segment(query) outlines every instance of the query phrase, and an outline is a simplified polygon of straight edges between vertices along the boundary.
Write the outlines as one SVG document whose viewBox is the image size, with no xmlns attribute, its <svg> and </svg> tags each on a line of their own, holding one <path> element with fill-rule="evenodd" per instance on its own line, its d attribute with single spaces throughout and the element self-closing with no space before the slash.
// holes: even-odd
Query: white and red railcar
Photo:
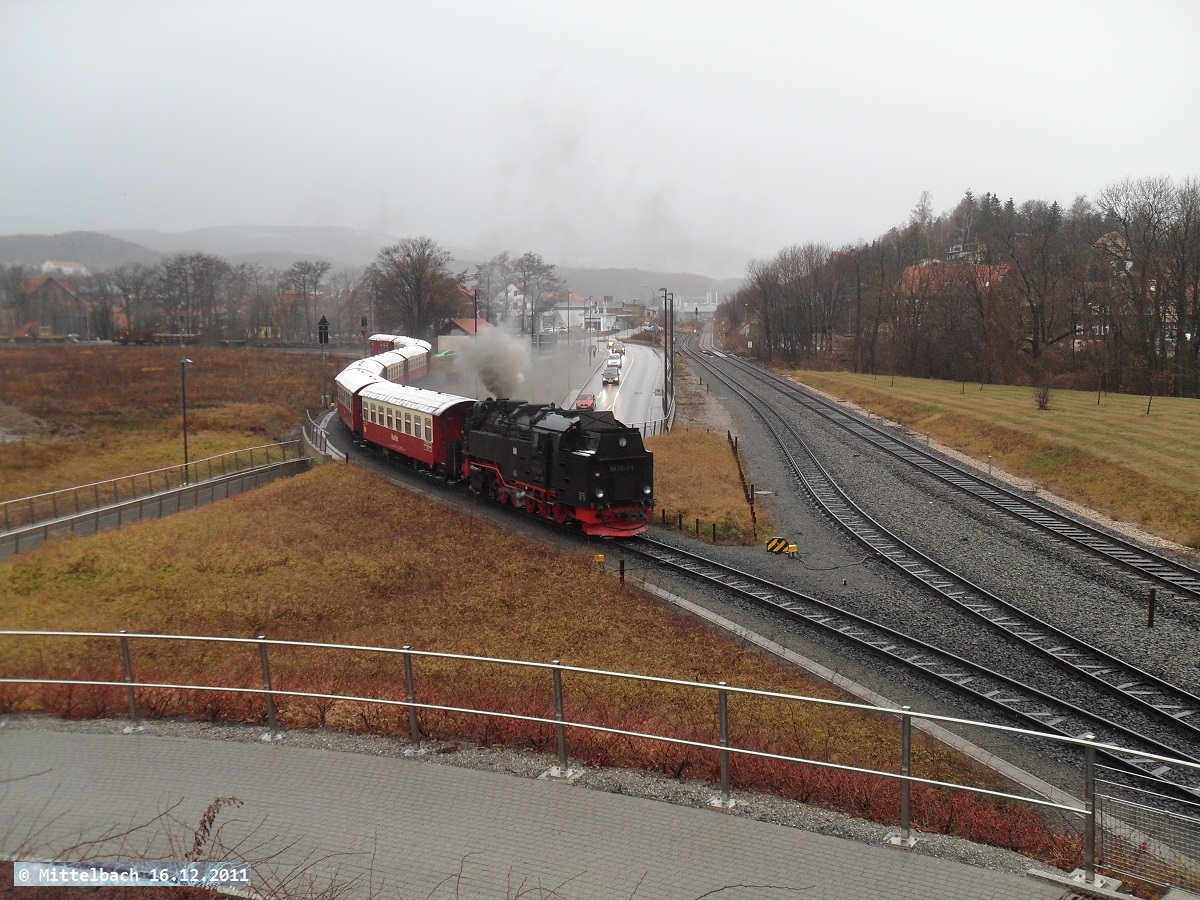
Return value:
<svg viewBox="0 0 1200 900">
<path fill-rule="evenodd" d="M 388 373 L 382 376 L 393 382 L 407 384 L 422 380 L 428 373 L 432 348 L 430 342 L 404 336 L 377 334 L 370 337 L 371 359 L 385 358 Z"/>
<path fill-rule="evenodd" d="M 377 365 L 363 365 L 370 360 L 360 360 L 342 370 L 335 378 L 335 389 L 336 407 L 338 416 L 357 439 L 361 439 L 363 431 L 363 415 L 361 390 L 381 380 L 381 367 Z"/>
<path fill-rule="evenodd" d="M 415 464 L 443 477 L 457 477 L 463 465 L 464 441 L 464 419 L 477 401 L 465 397 L 385 382 L 378 382 L 360 390 L 364 440 L 407 459 Z"/>
</svg>

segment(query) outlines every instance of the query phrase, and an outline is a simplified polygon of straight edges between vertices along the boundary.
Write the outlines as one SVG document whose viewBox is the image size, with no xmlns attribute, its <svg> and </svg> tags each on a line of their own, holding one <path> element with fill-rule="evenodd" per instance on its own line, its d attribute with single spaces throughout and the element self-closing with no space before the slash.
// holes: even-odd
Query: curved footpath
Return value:
<svg viewBox="0 0 1200 900">
<path fill-rule="evenodd" d="M 526 898 L 656 900 L 784 898 L 1039 900 L 1082 896 L 1079 885 L 968 865 L 904 850 L 852 841 L 715 811 L 611 793 L 567 783 L 434 763 L 431 756 L 404 756 L 393 741 L 365 753 L 292 746 L 288 740 L 245 739 L 223 740 L 170 735 L 165 722 L 138 729 L 116 723 L 64 723 L 16 718 L 0 722 L 0 853 L 9 859 L 62 861 L 183 860 L 198 838 L 198 824 L 216 798 L 238 798 L 221 809 L 199 859 L 251 862 L 257 886 L 286 884 L 292 897 L 340 885 L 338 897 L 409 900 Z"/>
</svg>

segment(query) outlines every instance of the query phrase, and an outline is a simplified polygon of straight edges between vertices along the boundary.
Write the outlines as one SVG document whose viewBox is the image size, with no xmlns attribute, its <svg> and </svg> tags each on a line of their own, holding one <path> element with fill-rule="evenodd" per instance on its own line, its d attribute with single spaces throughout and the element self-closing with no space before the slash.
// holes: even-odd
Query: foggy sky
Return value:
<svg viewBox="0 0 1200 900">
<path fill-rule="evenodd" d="M 447 247 L 488 253 L 533 250 L 554 264 L 682 269 L 717 277 L 743 274 L 745 260 L 798 243 L 868 240 L 905 221 L 924 190 L 937 213 L 952 209 L 965 192 L 1069 203 L 1123 177 L 1200 177 L 1200 69 L 1195 62 L 1200 6 L 1195 0 L 989 2 L 921 0 L 736 0 L 339 2 L 179 0 L 0 0 L 0 234 L 146 228 L 173 231 L 228 224 L 343 225 L 403 236 L 428 235 Z"/>
</svg>

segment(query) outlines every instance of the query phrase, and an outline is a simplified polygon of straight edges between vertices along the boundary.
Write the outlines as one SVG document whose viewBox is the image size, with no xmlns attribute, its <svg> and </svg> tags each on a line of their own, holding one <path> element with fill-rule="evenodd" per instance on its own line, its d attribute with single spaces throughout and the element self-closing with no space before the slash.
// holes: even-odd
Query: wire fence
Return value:
<svg viewBox="0 0 1200 900">
<path fill-rule="evenodd" d="M 1107 772 L 1102 767 L 1098 774 L 1099 791 L 1097 795 L 1098 825 L 1101 840 L 1100 851 L 1106 870 L 1164 886 L 1186 885 L 1194 890 L 1199 886 L 1196 882 L 1200 875 L 1200 804 L 1174 804 L 1175 810 L 1161 808 L 1163 798 L 1150 788 L 1140 791 L 1144 802 L 1103 793 Z M 1161 806 L 1149 805 L 1156 802 Z"/>
</svg>

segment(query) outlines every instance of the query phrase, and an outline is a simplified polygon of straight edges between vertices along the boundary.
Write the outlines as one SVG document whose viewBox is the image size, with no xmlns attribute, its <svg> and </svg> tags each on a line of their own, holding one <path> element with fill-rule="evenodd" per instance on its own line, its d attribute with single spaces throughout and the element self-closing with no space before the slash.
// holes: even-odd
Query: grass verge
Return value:
<svg viewBox="0 0 1200 900">
<path fill-rule="evenodd" d="M 1194 449 L 1200 446 L 1200 400 L 1096 393 L 1054 389 L 1047 410 L 1038 409 L 1032 388 L 805 370 L 788 373 L 798 381 L 857 404 L 985 463 L 989 457 L 1010 473 L 1033 480 L 1057 494 L 1185 546 L 1200 550 L 1200 461 Z"/>
</svg>

